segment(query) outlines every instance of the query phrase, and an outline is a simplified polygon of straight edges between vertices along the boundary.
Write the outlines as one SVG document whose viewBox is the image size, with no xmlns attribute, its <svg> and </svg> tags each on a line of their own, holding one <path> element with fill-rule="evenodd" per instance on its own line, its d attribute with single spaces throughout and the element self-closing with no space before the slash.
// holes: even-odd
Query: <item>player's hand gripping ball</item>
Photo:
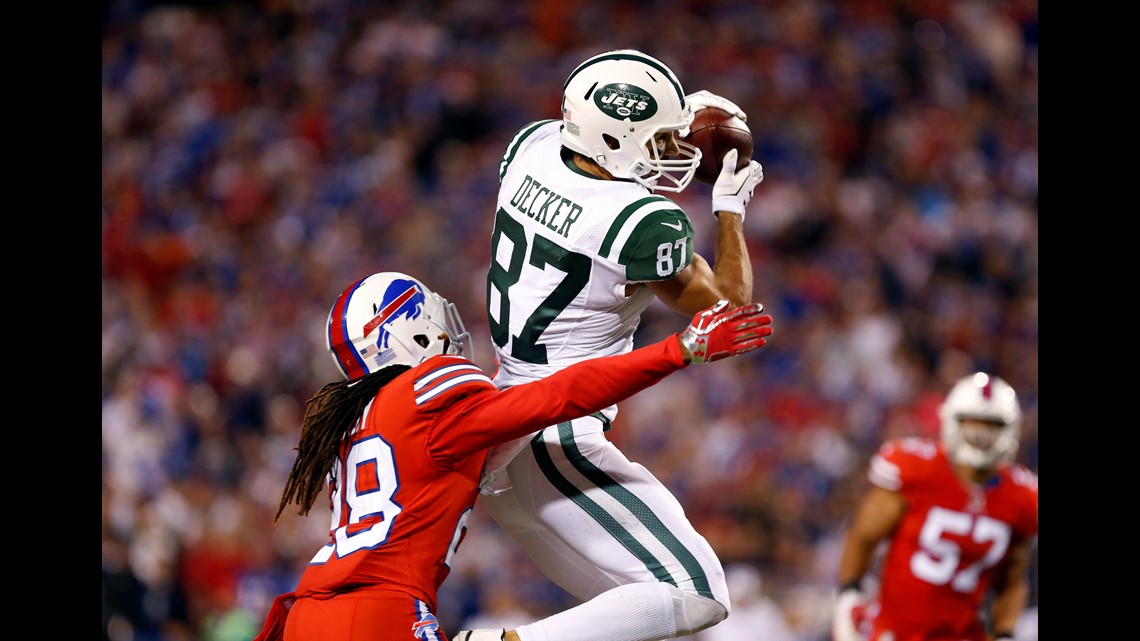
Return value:
<svg viewBox="0 0 1140 641">
<path fill-rule="evenodd" d="M 726 152 L 733 148 L 739 151 L 735 170 L 746 168 L 752 159 L 753 143 L 752 134 L 746 122 L 734 114 L 719 107 L 707 106 L 695 112 L 689 135 L 680 139 L 699 148 L 703 155 L 694 176 L 699 182 L 711 185 L 715 183 L 720 172 L 722 160 Z"/>
</svg>

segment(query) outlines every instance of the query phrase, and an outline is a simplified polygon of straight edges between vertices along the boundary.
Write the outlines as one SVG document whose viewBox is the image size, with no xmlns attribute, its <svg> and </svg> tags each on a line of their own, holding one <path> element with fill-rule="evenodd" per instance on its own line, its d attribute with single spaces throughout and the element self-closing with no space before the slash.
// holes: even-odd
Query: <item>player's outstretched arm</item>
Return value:
<svg viewBox="0 0 1140 641">
<path fill-rule="evenodd" d="M 438 418 L 431 449 L 443 458 L 459 458 L 479 449 L 507 441 L 549 425 L 592 413 L 625 399 L 692 363 L 705 363 L 751 352 L 765 345 L 772 332 L 770 315 L 764 314 L 760 302 L 728 310 L 727 300 L 697 313 L 682 332 L 624 354 L 586 359 L 541 379 L 498 391 L 487 391 L 454 400 L 449 410 Z"/>
</svg>

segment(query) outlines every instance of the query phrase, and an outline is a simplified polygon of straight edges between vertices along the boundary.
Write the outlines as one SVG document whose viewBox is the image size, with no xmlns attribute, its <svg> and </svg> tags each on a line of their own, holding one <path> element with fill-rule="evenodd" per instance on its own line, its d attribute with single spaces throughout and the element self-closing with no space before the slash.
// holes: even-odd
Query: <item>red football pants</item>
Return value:
<svg viewBox="0 0 1140 641">
<path fill-rule="evenodd" d="M 328 599 L 298 598 L 289 612 L 285 627 L 284 641 L 448 641 L 447 637 L 426 603 L 406 593 L 389 591 L 363 590 L 337 595 Z"/>
</svg>

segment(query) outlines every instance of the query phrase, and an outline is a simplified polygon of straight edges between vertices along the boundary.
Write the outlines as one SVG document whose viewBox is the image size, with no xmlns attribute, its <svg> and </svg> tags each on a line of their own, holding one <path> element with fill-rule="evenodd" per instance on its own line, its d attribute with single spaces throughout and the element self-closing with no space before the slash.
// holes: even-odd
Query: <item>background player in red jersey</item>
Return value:
<svg viewBox="0 0 1140 641">
<path fill-rule="evenodd" d="M 1015 390 L 999 377 L 978 372 L 958 380 L 938 410 L 941 422 L 940 442 L 913 437 L 886 442 L 872 459 L 868 475 L 873 485 L 862 501 L 847 536 L 838 572 L 840 588 L 833 625 L 833 641 L 985 641 L 989 639 L 1012 639 L 1015 624 L 1029 597 L 1028 570 L 1032 544 L 1038 532 L 1038 478 L 1031 470 L 1012 462 L 1019 444 L 1021 413 Z M 885 539 L 889 542 L 881 565 L 877 598 L 869 602 L 861 588 L 863 577 L 871 567 L 878 544 Z M 994 596 L 988 615 L 983 610 L 989 588 Z"/>
<path fill-rule="evenodd" d="M 757 302 L 727 311 L 726 300 L 695 315 L 688 328 L 653 345 L 619 355 L 586 361 L 538 381 L 499 392 L 480 368 L 464 356 L 468 335 L 454 306 L 405 273 L 386 272 L 370 275 L 350 285 L 338 298 L 328 316 L 326 344 L 346 380 L 327 384 L 308 403 L 296 456 L 276 517 L 292 502 L 306 515 L 320 494 L 328 493 L 332 512 L 329 540 L 310 561 L 294 591 L 277 596 L 256 641 L 447 641 L 435 614 L 437 589 L 449 573 L 451 561 L 464 536 L 489 446 L 513 439 L 547 425 L 589 414 L 626 398 L 691 363 L 709 362 L 760 348 L 771 333 L 771 319 Z"/>
</svg>

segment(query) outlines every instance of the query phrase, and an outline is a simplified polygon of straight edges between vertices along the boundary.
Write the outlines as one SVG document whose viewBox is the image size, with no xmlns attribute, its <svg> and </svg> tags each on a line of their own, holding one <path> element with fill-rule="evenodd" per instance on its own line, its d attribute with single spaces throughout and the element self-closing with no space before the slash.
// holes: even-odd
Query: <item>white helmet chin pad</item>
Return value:
<svg viewBox="0 0 1140 641">
<path fill-rule="evenodd" d="M 564 146 L 591 159 L 616 178 L 631 179 L 653 190 L 679 192 L 689 184 L 700 161 L 701 153 L 696 147 L 678 140 L 679 154 L 676 158 L 662 158 L 654 142 L 656 134 L 687 128 L 693 120 L 693 113 L 685 102 L 685 94 L 675 74 L 662 61 L 635 50 L 613 50 L 596 55 L 581 63 L 565 81 L 562 106 L 563 122 L 561 136 Z"/>
<path fill-rule="evenodd" d="M 326 335 L 326 346 L 342 374 L 351 381 L 394 364 L 414 366 L 435 355 L 442 354 L 464 355 L 469 336 L 454 305 L 430 290 L 415 278 L 398 272 L 382 272 L 365 277 L 347 287 L 334 304 L 329 314 Z"/>
<path fill-rule="evenodd" d="M 982 372 L 976 372 L 960 379 L 953 387 L 939 409 L 941 442 L 953 463 L 976 468 L 991 468 L 1000 463 L 1012 461 L 1019 446 L 1021 412 L 1015 390 L 1001 378 Z M 972 419 L 994 426 L 989 428 L 965 428 L 962 421 Z M 987 430 L 989 433 L 977 433 L 977 429 Z"/>
</svg>

